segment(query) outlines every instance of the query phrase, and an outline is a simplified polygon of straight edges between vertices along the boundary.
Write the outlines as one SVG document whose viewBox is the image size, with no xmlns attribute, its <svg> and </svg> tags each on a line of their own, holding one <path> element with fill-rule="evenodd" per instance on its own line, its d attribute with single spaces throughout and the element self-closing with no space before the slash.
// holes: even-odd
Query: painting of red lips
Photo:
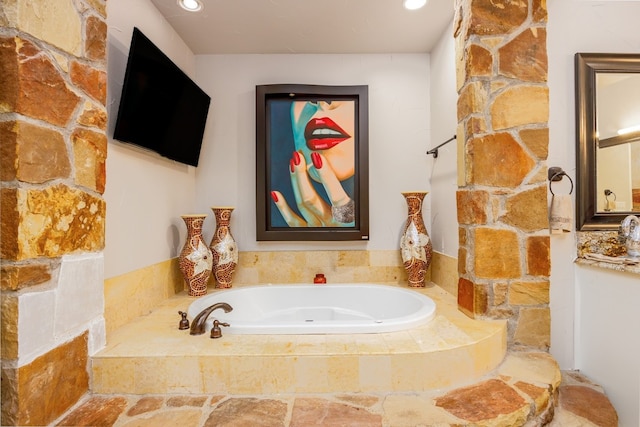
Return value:
<svg viewBox="0 0 640 427">
<path fill-rule="evenodd" d="M 369 240 L 368 86 L 333 86 L 282 84 L 256 85 L 256 236 L 258 241 L 363 240 Z"/>
<path fill-rule="evenodd" d="M 331 148 L 351 137 L 339 126 L 331 119 L 326 117 L 311 119 L 306 126 L 304 135 L 308 148 L 312 150 L 323 150 Z"/>
</svg>

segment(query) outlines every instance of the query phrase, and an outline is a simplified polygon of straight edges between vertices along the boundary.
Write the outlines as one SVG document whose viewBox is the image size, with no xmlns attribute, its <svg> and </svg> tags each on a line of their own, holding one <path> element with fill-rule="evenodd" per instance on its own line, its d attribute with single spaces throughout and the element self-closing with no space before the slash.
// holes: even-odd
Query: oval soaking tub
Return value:
<svg viewBox="0 0 640 427">
<path fill-rule="evenodd" d="M 214 310 L 207 319 L 206 332 L 210 331 L 214 319 L 229 323 L 229 327 L 223 328 L 223 333 L 240 334 L 337 334 L 393 332 L 412 328 L 426 323 L 435 316 L 435 304 L 433 300 L 419 292 L 394 286 L 371 284 L 342 284 L 320 285 L 289 284 L 291 285 L 266 285 L 250 286 L 221 290 L 199 298 L 191 303 L 188 309 L 188 316 L 192 319 L 204 309 L 216 303 L 223 302 L 228 303 L 234 309 L 227 314 L 221 309 Z"/>
</svg>

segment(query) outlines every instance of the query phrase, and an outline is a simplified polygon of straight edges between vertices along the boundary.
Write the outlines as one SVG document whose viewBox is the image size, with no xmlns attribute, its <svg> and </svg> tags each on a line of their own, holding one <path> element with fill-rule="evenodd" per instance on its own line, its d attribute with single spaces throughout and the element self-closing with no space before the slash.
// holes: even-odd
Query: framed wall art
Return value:
<svg viewBox="0 0 640 427">
<path fill-rule="evenodd" d="M 335 86 L 279 84 L 256 86 L 256 165 L 257 241 L 354 240 L 369 240 L 368 153 L 368 86 Z"/>
</svg>

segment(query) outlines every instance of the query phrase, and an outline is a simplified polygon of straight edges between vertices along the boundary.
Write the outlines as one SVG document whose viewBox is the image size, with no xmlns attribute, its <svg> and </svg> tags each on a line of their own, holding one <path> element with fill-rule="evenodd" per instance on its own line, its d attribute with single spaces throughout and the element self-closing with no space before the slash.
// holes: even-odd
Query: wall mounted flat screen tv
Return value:
<svg viewBox="0 0 640 427">
<path fill-rule="evenodd" d="M 115 128 L 113 137 L 120 141 L 137 145 L 154 151 L 167 158 L 193 166 L 198 165 L 205 125 L 211 98 L 201 89 L 176 65 L 137 28 L 134 28 Z"/>
</svg>

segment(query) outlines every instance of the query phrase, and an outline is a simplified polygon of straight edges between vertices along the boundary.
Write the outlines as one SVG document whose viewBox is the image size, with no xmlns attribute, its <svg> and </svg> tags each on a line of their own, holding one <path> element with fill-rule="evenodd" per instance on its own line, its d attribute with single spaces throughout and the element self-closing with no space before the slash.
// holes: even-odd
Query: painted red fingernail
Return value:
<svg viewBox="0 0 640 427">
<path fill-rule="evenodd" d="M 293 161 L 296 166 L 300 164 L 301 160 L 300 158 L 300 154 L 296 151 L 294 151 L 293 156 Z"/>
<path fill-rule="evenodd" d="M 290 159 L 290 172 L 293 173 L 294 171 L 294 160 L 292 159 Z"/>
<path fill-rule="evenodd" d="M 322 166 L 322 160 L 319 154 L 315 152 L 314 151 L 311 155 L 312 161 L 316 169 L 320 169 Z"/>
<path fill-rule="evenodd" d="M 271 195 L 272 200 L 277 203 L 278 201 L 278 197 L 276 192 L 275 191 L 271 191 L 270 195 Z"/>
</svg>

